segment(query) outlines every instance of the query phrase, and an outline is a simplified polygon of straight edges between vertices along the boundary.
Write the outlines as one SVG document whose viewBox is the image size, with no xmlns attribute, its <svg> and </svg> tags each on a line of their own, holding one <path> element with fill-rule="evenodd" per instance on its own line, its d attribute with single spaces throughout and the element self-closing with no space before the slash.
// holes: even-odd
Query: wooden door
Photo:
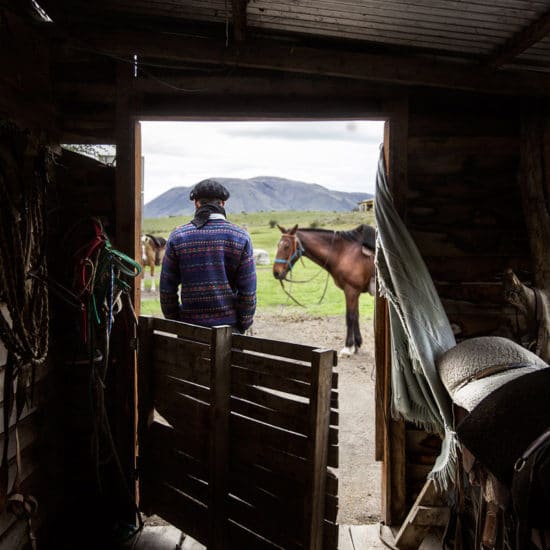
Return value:
<svg viewBox="0 0 550 550">
<path fill-rule="evenodd" d="M 337 513 L 338 501 L 338 478 L 326 469 L 338 467 L 338 396 L 335 351 L 232 334 L 230 327 L 205 328 L 161 319 L 140 316 L 139 345 L 139 461 L 141 506 L 148 513 L 156 513 L 202 543 L 213 549 L 234 548 L 336 549 L 338 541 Z"/>
</svg>

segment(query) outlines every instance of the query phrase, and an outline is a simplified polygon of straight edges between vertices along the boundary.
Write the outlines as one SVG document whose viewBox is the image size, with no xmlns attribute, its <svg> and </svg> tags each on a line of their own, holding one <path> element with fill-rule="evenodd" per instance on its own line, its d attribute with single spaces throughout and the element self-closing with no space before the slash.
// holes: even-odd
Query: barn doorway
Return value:
<svg viewBox="0 0 550 550">
<path fill-rule="evenodd" d="M 367 210 L 374 188 L 376 164 L 384 131 L 383 122 L 347 121 L 193 122 L 141 122 L 142 194 L 142 216 L 141 233 L 165 240 L 172 229 L 192 218 L 192 204 L 188 197 L 190 187 L 205 178 L 230 178 L 222 181 L 248 189 L 244 194 L 235 192 L 227 203 L 228 219 L 248 229 L 255 248 L 265 251 L 267 259 L 257 258 L 258 288 L 258 308 L 252 331 L 253 336 L 339 350 L 345 335 L 345 310 L 343 293 L 321 274 L 319 267 L 308 261 L 296 267 L 295 278 L 302 280 L 313 279 L 306 285 L 292 284 L 288 290 L 306 307 L 297 306 L 284 294 L 271 274 L 272 261 L 280 233 L 276 225 L 332 229 L 350 229 L 361 223 L 374 224 L 373 212 Z M 340 480 L 338 522 L 343 525 L 376 524 L 380 519 L 380 464 L 375 461 L 375 447 L 373 298 L 363 294 L 360 304 L 363 346 L 359 354 L 339 359 L 340 442 L 338 476 Z M 161 316 L 158 291 L 160 266 L 156 266 L 154 279 L 147 274 L 141 295 L 141 314 Z M 311 186 L 302 199 L 293 199 L 288 190 L 279 198 L 276 194 L 277 183 Z M 273 194 L 270 202 L 261 202 L 258 190 L 271 187 Z M 330 197 L 321 207 L 312 189 Z M 327 288 L 323 301 L 318 304 L 326 284 Z"/>
</svg>

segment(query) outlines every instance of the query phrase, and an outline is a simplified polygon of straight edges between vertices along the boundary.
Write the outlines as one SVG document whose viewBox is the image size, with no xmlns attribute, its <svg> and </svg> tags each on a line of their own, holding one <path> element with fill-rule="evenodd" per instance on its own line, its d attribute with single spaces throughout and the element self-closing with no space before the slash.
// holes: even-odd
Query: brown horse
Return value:
<svg viewBox="0 0 550 550">
<path fill-rule="evenodd" d="M 273 267 L 273 274 L 276 279 L 284 281 L 299 257 L 305 256 L 326 270 L 332 277 L 337 287 L 344 291 L 346 303 L 346 319 L 347 331 L 345 345 L 339 354 L 348 356 L 357 351 L 363 342 L 359 327 L 359 297 L 361 293 L 368 292 L 373 296 L 375 292 L 375 269 L 374 265 L 375 229 L 367 225 L 362 225 L 350 231 L 336 231 L 320 229 L 299 229 L 297 224 L 290 231 L 278 226 L 282 233 Z"/>
<path fill-rule="evenodd" d="M 155 292 L 156 288 L 154 275 L 155 267 L 161 265 L 165 253 L 166 241 L 163 237 L 156 237 L 150 234 L 146 234 L 141 236 L 142 254 L 142 264 L 145 268 L 149 267 L 151 281 L 151 292 Z M 146 271 L 144 268 L 141 284 L 141 290 L 144 292 L 145 288 L 144 284 Z"/>
</svg>

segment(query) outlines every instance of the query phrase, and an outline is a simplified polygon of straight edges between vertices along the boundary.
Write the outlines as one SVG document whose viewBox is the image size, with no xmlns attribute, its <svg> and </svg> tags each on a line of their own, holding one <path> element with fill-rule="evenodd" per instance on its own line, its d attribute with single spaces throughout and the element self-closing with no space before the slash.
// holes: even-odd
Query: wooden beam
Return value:
<svg viewBox="0 0 550 550">
<path fill-rule="evenodd" d="M 419 548 L 421 543 L 430 530 L 437 528 L 443 528 L 447 525 L 450 514 L 450 509 L 443 505 L 445 499 L 437 491 L 433 480 L 428 480 L 416 500 L 395 538 L 395 547 L 401 550 L 415 550 Z"/>
<path fill-rule="evenodd" d="M 120 63 L 117 86 L 116 126 L 115 221 L 115 233 L 114 246 L 132 258 L 139 259 L 139 213 L 141 209 L 141 189 L 136 189 L 135 164 L 134 154 L 136 143 L 136 125 L 131 115 L 132 108 L 131 85 L 131 66 Z M 137 487 L 135 483 L 137 448 L 137 356 L 135 343 L 137 335 L 134 325 L 129 321 L 130 325 L 125 336 L 117 350 L 117 365 L 115 377 L 115 386 L 116 390 L 113 394 L 113 402 L 117 404 L 114 419 L 116 442 L 122 468 L 128 481 L 128 489 L 132 496 L 137 497 Z M 134 305 L 139 303 L 139 281 L 132 279 L 130 293 Z M 121 512 L 131 522 L 135 520 L 135 510 L 128 501 L 128 509 Z"/>
<path fill-rule="evenodd" d="M 247 17 L 247 8 L 248 0 L 232 0 L 232 8 L 233 30 L 233 36 L 236 43 L 244 42 L 246 37 Z"/>
<path fill-rule="evenodd" d="M 89 27 L 74 29 L 77 48 L 88 47 L 107 54 L 126 57 L 136 54 L 141 58 L 154 58 L 166 61 L 179 61 L 235 67 L 246 67 L 296 73 L 343 77 L 405 85 L 419 85 L 506 94 L 544 95 L 550 93 L 550 75 L 517 71 L 500 71 L 496 74 L 489 68 L 473 63 L 461 63 L 411 56 L 378 54 L 354 51 L 345 51 L 285 44 L 272 40 L 248 40 L 244 43 L 226 46 L 225 41 L 143 31 L 139 32 L 120 30 L 109 32 Z"/>
<path fill-rule="evenodd" d="M 489 67 L 497 69 L 508 63 L 512 62 L 514 58 L 520 55 L 534 44 L 540 41 L 550 33 L 550 12 L 547 12 L 538 19 L 514 35 L 501 46 L 489 59 L 487 63 Z"/>
</svg>

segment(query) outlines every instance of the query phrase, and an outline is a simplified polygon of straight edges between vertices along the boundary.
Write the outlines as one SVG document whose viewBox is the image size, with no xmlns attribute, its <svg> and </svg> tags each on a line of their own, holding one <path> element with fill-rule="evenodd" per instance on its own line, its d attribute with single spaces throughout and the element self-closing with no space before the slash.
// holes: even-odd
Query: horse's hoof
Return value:
<svg viewBox="0 0 550 550">
<path fill-rule="evenodd" d="M 338 353 L 339 357 L 350 357 L 354 352 L 353 348 L 349 347 L 345 347 Z"/>
</svg>

